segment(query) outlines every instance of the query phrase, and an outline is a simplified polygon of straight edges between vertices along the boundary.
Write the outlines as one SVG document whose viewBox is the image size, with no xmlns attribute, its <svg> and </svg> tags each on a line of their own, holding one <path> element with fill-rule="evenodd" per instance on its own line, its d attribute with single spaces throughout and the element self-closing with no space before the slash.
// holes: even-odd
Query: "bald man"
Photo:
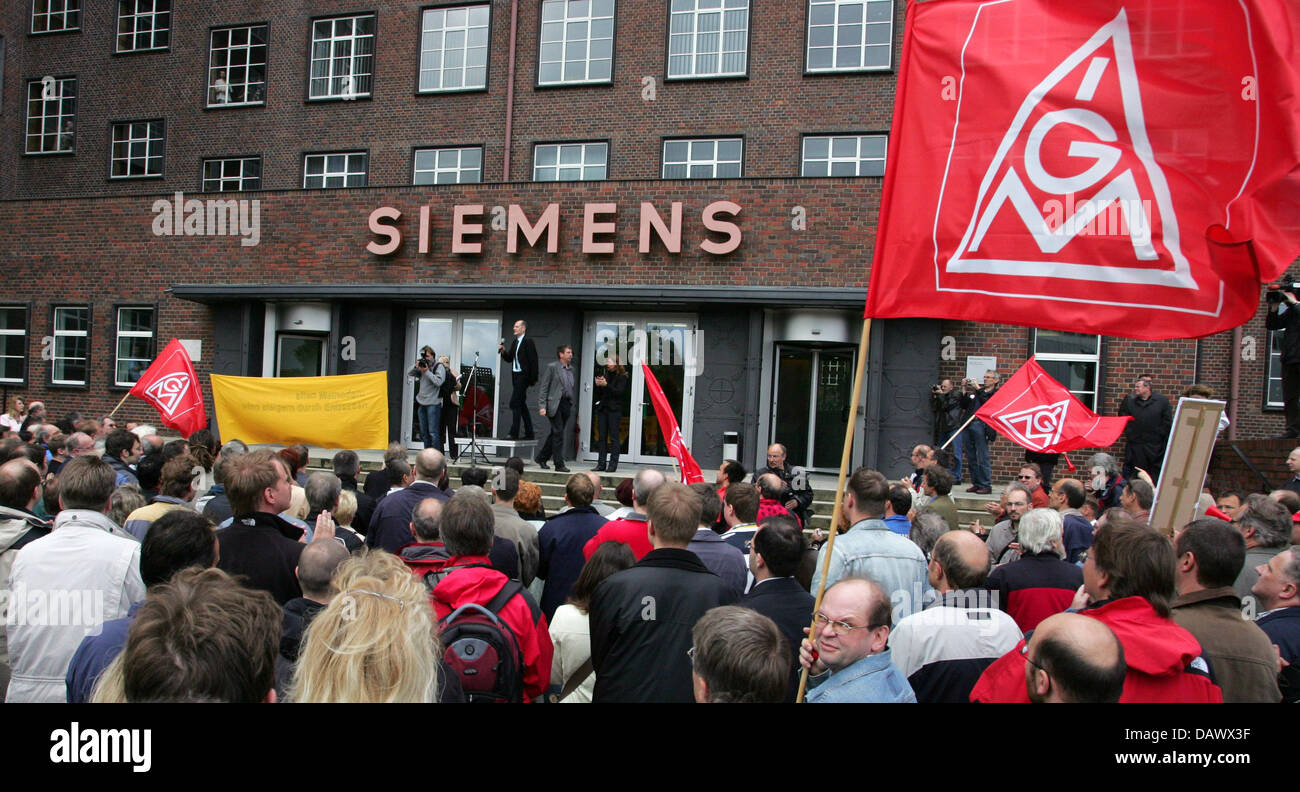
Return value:
<svg viewBox="0 0 1300 792">
<path fill-rule="evenodd" d="M 984 585 L 990 571 L 991 559 L 982 538 L 969 531 L 959 530 L 944 533 L 935 544 L 928 566 L 928 580 L 940 595 L 935 604 L 901 619 L 889 638 L 895 665 L 906 675 L 919 703 L 936 702 L 962 703 L 968 701 L 971 690 L 985 668 L 1018 644 L 1022 636 L 1013 618 L 998 608 L 994 593 L 985 590 Z"/>
<path fill-rule="evenodd" d="M 888 643 L 892 617 L 889 597 L 879 584 L 867 578 L 847 577 L 839 580 L 825 591 L 820 610 L 814 614 L 814 634 L 803 640 L 800 649 L 800 663 L 809 673 L 808 703 L 916 703 L 917 699 L 908 682 L 893 663 Z"/>
<path fill-rule="evenodd" d="M 366 538 L 366 544 L 372 548 L 379 548 L 394 554 L 411 540 L 410 522 L 413 511 L 422 500 L 431 498 L 446 502 L 450 496 L 439 487 L 440 480 L 446 469 L 446 460 L 442 452 L 432 448 L 426 448 L 418 453 L 415 467 L 416 479 L 404 489 L 392 492 L 380 500 L 371 519 L 371 529 Z"/>
<path fill-rule="evenodd" d="M 1042 621 L 1032 633 L 1025 652 L 1025 677 L 1028 696 L 1033 703 L 1116 703 L 1123 691 L 1127 668 L 1122 646 L 1112 631 L 1100 620 L 1076 613 L 1068 612 L 1054 615 Z"/>
</svg>

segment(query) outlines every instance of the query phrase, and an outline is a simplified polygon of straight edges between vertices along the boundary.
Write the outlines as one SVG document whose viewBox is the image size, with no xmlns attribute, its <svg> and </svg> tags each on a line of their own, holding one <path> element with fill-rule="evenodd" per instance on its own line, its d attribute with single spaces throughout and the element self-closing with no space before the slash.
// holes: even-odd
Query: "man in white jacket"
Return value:
<svg viewBox="0 0 1300 792">
<path fill-rule="evenodd" d="M 105 621 L 125 617 L 132 602 L 143 600 L 146 592 L 139 569 L 140 544 L 106 516 L 117 476 L 111 466 L 98 457 L 88 455 L 75 458 L 64 467 L 60 476 L 60 510 L 51 533 L 26 545 L 18 554 L 12 565 L 7 633 L 12 672 L 6 702 L 62 702 L 66 700 L 66 672 L 72 656 L 86 634 L 93 634 Z"/>
</svg>

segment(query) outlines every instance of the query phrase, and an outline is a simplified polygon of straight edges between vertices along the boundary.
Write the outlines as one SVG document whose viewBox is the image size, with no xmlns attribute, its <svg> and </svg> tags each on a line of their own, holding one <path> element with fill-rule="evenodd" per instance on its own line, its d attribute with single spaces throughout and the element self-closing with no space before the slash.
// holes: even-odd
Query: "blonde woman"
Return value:
<svg viewBox="0 0 1300 792">
<path fill-rule="evenodd" d="M 304 636 L 289 695 L 291 701 L 323 703 L 363 703 L 456 701 L 462 697 L 457 681 L 440 666 L 441 647 L 426 587 L 398 557 L 378 550 L 344 561 L 333 578 L 337 594 L 312 622 Z"/>
<path fill-rule="evenodd" d="M 15 395 L 10 398 L 7 412 L 0 416 L 0 432 L 11 430 L 15 432 L 19 431 L 23 421 L 26 417 L 27 407 L 24 400 L 21 396 Z"/>
</svg>

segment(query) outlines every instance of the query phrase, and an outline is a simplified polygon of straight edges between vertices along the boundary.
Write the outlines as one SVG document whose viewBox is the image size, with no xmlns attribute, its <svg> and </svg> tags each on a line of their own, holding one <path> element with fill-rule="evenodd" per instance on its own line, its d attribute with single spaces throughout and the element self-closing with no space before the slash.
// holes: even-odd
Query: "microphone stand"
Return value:
<svg viewBox="0 0 1300 792">
<path fill-rule="evenodd" d="M 471 403 L 471 428 L 470 443 L 467 449 L 470 455 L 470 462 L 471 466 L 480 457 L 485 465 L 490 465 L 491 463 L 484 450 L 477 440 L 477 425 L 478 407 L 477 403 Z M 478 370 L 479 354 L 476 350 L 470 378 L 469 379 L 462 394 L 462 405 L 468 400 L 472 402 L 476 402 L 475 398 L 469 394 L 477 394 L 476 385 Z"/>
</svg>

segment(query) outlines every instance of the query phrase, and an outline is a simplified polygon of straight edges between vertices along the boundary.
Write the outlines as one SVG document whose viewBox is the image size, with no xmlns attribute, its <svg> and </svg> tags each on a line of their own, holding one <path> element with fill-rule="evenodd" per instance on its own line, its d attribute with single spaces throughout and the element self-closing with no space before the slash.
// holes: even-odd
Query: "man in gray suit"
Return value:
<svg viewBox="0 0 1300 792">
<path fill-rule="evenodd" d="M 562 345 L 557 350 L 558 360 L 549 363 L 542 376 L 539 391 L 539 414 L 550 419 L 551 429 L 535 461 L 542 469 L 547 469 L 546 460 L 553 457 L 556 471 L 568 472 L 563 459 L 564 430 L 576 400 L 575 379 L 571 364 L 573 353 L 572 346 Z"/>
</svg>

